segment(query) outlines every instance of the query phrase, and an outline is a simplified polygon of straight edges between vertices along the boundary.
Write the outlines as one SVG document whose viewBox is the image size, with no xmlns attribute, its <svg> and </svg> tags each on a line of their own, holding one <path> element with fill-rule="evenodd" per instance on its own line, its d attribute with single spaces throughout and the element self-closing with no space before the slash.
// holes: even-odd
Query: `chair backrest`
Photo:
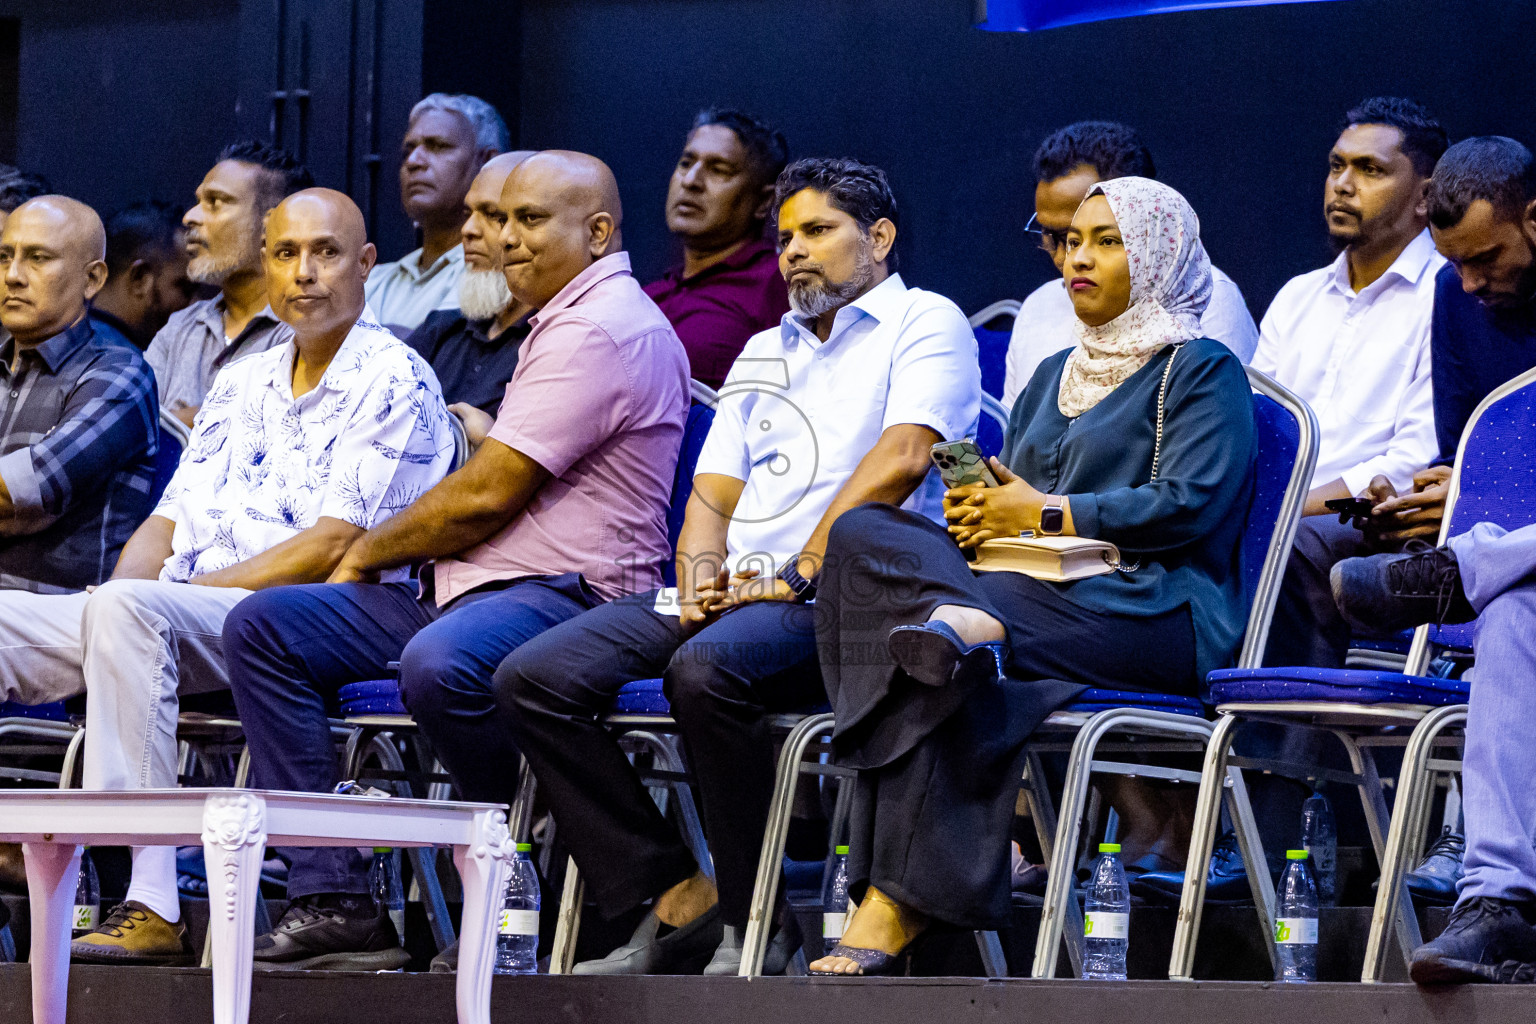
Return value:
<svg viewBox="0 0 1536 1024">
<path fill-rule="evenodd" d="M 1010 417 L 1009 412 L 998 399 L 984 390 L 981 401 L 981 413 L 976 438 L 978 446 L 985 455 L 1001 457 L 1003 443 Z"/>
<path fill-rule="evenodd" d="M 1495 389 L 1475 409 L 1463 431 L 1458 447 L 1439 540 L 1440 545 L 1484 521 L 1511 531 L 1536 522 L 1536 369 L 1529 370 Z M 1425 644 L 1416 639 L 1409 661 L 1427 643 L 1471 650 L 1473 623 L 1427 628 Z"/>
<path fill-rule="evenodd" d="M 1258 370 L 1246 369 L 1253 393 L 1256 438 L 1256 487 L 1244 529 L 1244 583 L 1250 602 L 1250 614 L 1237 667 L 1259 667 L 1262 659 L 1283 574 L 1316 465 L 1319 431 L 1314 414 L 1304 401 Z"/>
<path fill-rule="evenodd" d="M 152 494 L 153 504 L 158 502 L 176 469 L 182 454 L 190 438 L 190 430 L 185 424 L 162 408 L 159 412 L 159 442 L 155 463 L 155 474 Z"/>
<path fill-rule="evenodd" d="M 1006 375 L 1006 356 L 1012 333 L 1012 322 L 1021 305 L 1019 301 L 1009 299 L 992 303 L 969 318 L 969 322 L 977 339 L 982 388 L 984 392 L 998 398 L 1002 397 Z M 1006 321 L 1001 330 L 991 329 L 990 325 L 999 320 Z M 987 448 L 984 443 L 982 448 L 990 454 L 996 454 L 1001 448 Z"/>
<path fill-rule="evenodd" d="M 697 462 L 714 417 L 718 402 L 718 395 L 707 386 L 697 381 L 692 381 L 692 403 L 689 410 L 679 454 L 667 517 L 669 547 L 674 553 L 685 516 L 686 508 L 693 486 L 693 478 Z M 665 586 L 676 585 L 675 562 L 670 559 L 662 568 Z"/>
</svg>

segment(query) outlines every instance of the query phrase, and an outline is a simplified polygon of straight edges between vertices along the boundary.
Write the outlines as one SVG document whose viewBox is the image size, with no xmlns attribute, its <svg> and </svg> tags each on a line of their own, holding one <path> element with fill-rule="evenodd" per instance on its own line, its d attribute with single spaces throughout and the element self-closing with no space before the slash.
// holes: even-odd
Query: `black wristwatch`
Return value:
<svg viewBox="0 0 1536 1024">
<path fill-rule="evenodd" d="M 1062 499 L 1057 496 L 1046 496 L 1045 504 L 1041 511 L 1039 532 L 1044 535 L 1051 536 L 1057 536 L 1061 534 L 1064 528 L 1064 511 L 1061 504 Z"/>
<path fill-rule="evenodd" d="M 787 584 L 795 594 L 797 602 L 809 602 L 816 597 L 817 589 L 814 579 L 808 580 L 799 573 L 797 566 L 799 555 L 790 557 L 777 571 L 776 577 Z"/>
</svg>

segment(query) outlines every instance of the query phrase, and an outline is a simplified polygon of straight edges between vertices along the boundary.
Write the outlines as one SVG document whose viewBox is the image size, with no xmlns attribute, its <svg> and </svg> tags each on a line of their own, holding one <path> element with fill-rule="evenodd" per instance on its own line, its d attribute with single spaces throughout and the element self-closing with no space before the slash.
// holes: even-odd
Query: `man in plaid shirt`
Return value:
<svg viewBox="0 0 1536 1024">
<path fill-rule="evenodd" d="M 0 589 L 22 589 L 40 593 L 70 593 L 109 579 L 124 543 L 152 509 L 158 431 L 154 377 L 138 350 L 93 326 L 85 307 L 106 280 L 104 228 L 95 211 L 62 195 L 31 199 L 11 213 L 0 236 L 0 321 L 13 337 L 0 348 Z"/>
</svg>

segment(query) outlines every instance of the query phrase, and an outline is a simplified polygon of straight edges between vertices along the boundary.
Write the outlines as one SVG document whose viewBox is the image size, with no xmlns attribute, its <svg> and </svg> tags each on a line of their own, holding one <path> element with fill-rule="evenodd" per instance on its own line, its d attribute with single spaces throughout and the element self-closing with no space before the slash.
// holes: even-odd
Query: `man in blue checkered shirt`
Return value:
<svg viewBox="0 0 1536 1024">
<path fill-rule="evenodd" d="M 75 592 L 108 579 L 125 542 L 152 509 L 158 435 L 154 378 L 142 355 L 124 340 L 98 330 L 86 314 L 86 305 L 106 281 L 104 228 L 97 214 L 85 205 L 59 195 L 31 199 L 11 213 L 0 236 L 0 322 L 13 337 L 0 348 L 0 588 L 49 593 Z"/>
</svg>

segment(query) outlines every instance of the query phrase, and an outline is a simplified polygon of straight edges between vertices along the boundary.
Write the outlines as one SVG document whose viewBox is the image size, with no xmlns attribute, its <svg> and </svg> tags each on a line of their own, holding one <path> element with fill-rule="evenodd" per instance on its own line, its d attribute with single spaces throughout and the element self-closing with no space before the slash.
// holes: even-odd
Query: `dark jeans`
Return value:
<svg viewBox="0 0 1536 1024">
<path fill-rule="evenodd" d="M 726 924 L 745 928 L 774 779 L 773 741 L 764 717 L 770 711 L 799 709 L 824 699 L 816 659 L 813 606 L 764 601 L 734 609 L 691 637 L 684 636 L 676 616 L 653 611 L 655 593 L 612 602 L 554 628 L 514 651 L 495 674 L 495 690 L 502 721 L 526 755 L 565 842 L 601 912 L 611 917 L 656 896 L 693 874 L 697 864 L 674 827 L 663 818 L 614 738 L 598 721 L 625 682 L 661 676 L 694 775 Z"/>
<path fill-rule="evenodd" d="M 440 610 L 430 596 L 418 597 L 415 583 L 286 586 L 258 592 L 238 604 L 225 621 L 224 640 L 231 687 L 251 752 L 253 785 L 276 790 L 330 792 L 340 780 L 326 715 L 338 689 L 347 683 L 388 677 L 388 663 L 399 659 L 401 697 L 467 801 L 508 802 L 515 796 L 519 754 L 505 728 L 496 720 L 490 675 L 507 654 L 532 637 L 595 606 L 600 600 L 576 573 L 552 577 L 524 577 L 464 595 Z M 368 862 L 351 847 L 293 849 L 288 885 L 290 898 L 316 893 L 367 892 Z"/>
</svg>

